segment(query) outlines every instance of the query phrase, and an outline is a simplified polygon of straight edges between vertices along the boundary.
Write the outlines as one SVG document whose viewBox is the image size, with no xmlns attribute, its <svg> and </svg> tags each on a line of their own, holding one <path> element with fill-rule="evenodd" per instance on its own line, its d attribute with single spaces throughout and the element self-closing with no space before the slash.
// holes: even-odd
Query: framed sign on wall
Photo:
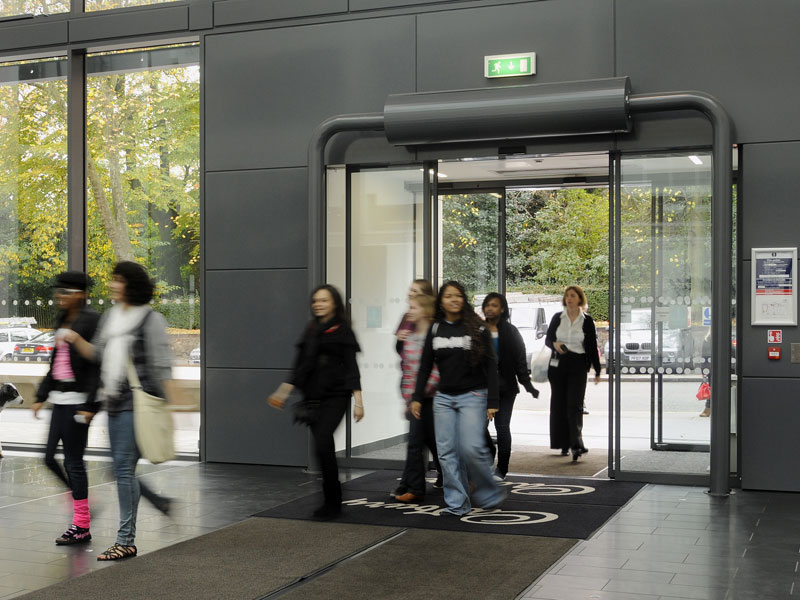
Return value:
<svg viewBox="0 0 800 600">
<path fill-rule="evenodd" d="M 797 248 L 752 248 L 752 264 L 751 325 L 797 325 Z"/>
</svg>

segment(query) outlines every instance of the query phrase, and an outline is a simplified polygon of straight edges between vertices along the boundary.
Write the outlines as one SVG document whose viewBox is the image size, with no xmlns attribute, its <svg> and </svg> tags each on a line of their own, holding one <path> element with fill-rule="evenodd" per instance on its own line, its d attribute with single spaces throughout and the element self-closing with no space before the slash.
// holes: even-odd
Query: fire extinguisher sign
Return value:
<svg viewBox="0 0 800 600">
<path fill-rule="evenodd" d="M 782 330 L 768 330 L 768 343 L 772 344 L 773 343 L 782 343 Z"/>
</svg>

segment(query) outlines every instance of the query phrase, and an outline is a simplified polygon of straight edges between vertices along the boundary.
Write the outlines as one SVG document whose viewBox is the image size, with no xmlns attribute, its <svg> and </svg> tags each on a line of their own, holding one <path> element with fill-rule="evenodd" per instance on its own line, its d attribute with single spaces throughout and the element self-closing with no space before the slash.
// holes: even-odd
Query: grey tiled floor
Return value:
<svg viewBox="0 0 800 600">
<path fill-rule="evenodd" d="M 799 494 L 738 491 L 726 499 L 711 498 L 701 488 L 649 485 L 589 539 L 579 543 L 522 595 L 525 600 L 668 600 L 679 599 L 726 600 L 783 599 L 800 596 L 800 577 L 797 573 L 800 547 L 800 498 Z"/>
<path fill-rule="evenodd" d="M 800 589 L 795 593 L 800 546 L 800 494 L 739 492 L 726 499 L 709 498 L 701 488 L 648 485 L 589 539 L 579 543 L 519 597 L 528 600 L 673 600 L 678 598 L 738 600 L 800 597 Z M 113 543 L 117 525 L 116 493 L 109 461 L 90 460 L 93 543 L 84 547 L 56 547 L 52 541 L 70 524 L 71 500 L 43 465 L 39 456 L 8 455 L 0 461 L 0 599 L 5 600 L 93 570 L 113 566 L 96 561 L 96 554 Z M 156 467 L 141 465 L 138 471 L 152 487 L 176 499 L 171 517 L 164 517 L 143 500 L 139 509 L 137 545 L 141 555 L 240 521 L 257 512 L 318 490 L 316 478 L 295 468 L 193 463 L 173 463 Z M 368 471 L 343 472 L 342 479 L 360 476 Z M 517 557 L 521 569 L 525 569 L 525 557 Z"/>
</svg>

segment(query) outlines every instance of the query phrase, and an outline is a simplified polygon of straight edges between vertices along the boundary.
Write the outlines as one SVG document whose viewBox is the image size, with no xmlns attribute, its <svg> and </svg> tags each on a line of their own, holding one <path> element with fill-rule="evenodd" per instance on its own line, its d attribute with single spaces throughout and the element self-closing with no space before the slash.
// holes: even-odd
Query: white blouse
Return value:
<svg viewBox="0 0 800 600">
<path fill-rule="evenodd" d="M 566 346 L 569 351 L 579 354 L 585 354 L 583 326 L 584 322 L 584 314 L 582 310 L 577 318 L 572 323 L 565 309 L 561 314 L 560 323 L 556 331 L 556 340 Z"/>
</svg>

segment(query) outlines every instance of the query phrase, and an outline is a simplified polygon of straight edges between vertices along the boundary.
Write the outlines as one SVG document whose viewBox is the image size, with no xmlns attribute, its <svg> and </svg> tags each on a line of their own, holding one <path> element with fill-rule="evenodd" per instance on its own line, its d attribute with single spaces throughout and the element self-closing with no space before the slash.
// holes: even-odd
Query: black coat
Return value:
<svg viewBox="0 0 800 600">
<path fill-rule="evenodd" d="M 360 376 L 356 355 L 360 350 L 358 343 L 352 330 L 347 323 L 337 320 L 333 320 L 323 324 L 313 321 L 309 324 L 297 346 L 297 353 L 290 383 L 302 391 L 305 397 L 319 399 L 328 397 L 349 396 L 353 391 L 361 389 Z"/>
<path fill-rule="evenodd" d="M 595 325 L 593 320 L 588 314 L 584 314 L 583 332 L 584 336 L 583 346 L 585 354 L 587 372 L 593 367 L 598 378 L 601 373 L 601 368 L 597 343 L 597 335 Z M 556 340 L 556 332 L 560 324 L 562 313 L 558 313 L 552 317 L 546 336 L 545 345 L 554 350 L 553 344 Z"/>
<path fill-rule="evenodd" d="M 52 376 L 52 365 L 59 351 L 58 346 L 54 346 L 51 358 L 51 367 L 39 386 L 36 396 L 36 402 L 45 402 L 51 390 L 82 392 L 87 394 L 87 403 L 79 409 L 91 412 L 98 412 L 99 408 L 96 398 L 100 380 L 100 372 L 99 365 L 93 361 L 86 359 L 70 343 L 69 350 L 70 364 L 75 377 L 75 382 L 64 383 L 54 380 Z M 78 316 L 69 327 L 88 341 L 94 338 L 100 317 L 97 313 L 87 308 L 82 308 Z M 66 313 L 62 313 L 57 321 L 56 330 L 62 326 L 66 318 Z"/>
<path fill-rule="evenodd" d="M 498 334 L 498 355 L 499 389 L 501 395 L 506 394 L 511 391 L 516 392 L 518 388 L 517 380 L 530 393 L 535 397 L 539 396 L 538 392 L 531 383 L 529 369 L 526 357 L 526 350 L 523 338 L 516 327 L 506 320 L 500 319 L 497 324 Z"/>
</svg>

